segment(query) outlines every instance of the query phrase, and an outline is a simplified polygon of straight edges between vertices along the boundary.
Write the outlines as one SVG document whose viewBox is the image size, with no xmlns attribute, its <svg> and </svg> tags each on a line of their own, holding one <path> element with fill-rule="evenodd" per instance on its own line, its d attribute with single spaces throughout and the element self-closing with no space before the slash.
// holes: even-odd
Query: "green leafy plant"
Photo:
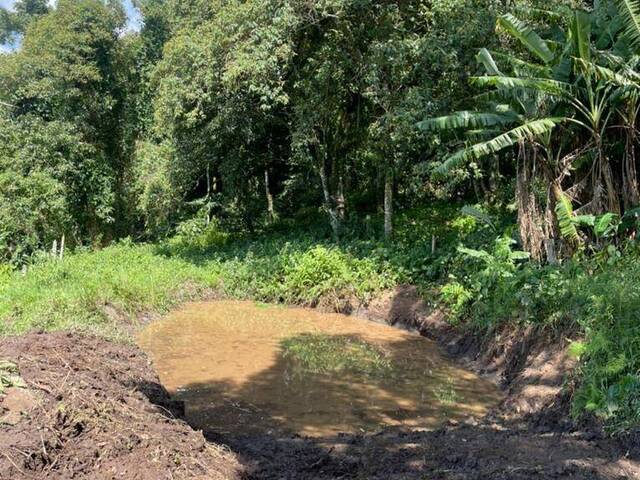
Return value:
<svg viewBox="0 0 640 480">
<path fill-rule="evenodd" d="M 4 393 L 5 390 L 12 387 L 17 388 L 26 388 L 27 386 L 23 379 L 21 378 L 19 374 L 17 365 L 15 363 L 5 360 L 0 360 L 0 394 Z"/>
<path fill-rule="evenodd" d="M 455 281 L 452 281 L 447 283 L 440 288 L 440 296 L 442 300 L 450 309 L 452 317 L 451 319 L 457 319 L 462 314 L 464 310 L 473 299 L 474 297 L 473 292 L 460 283 Z"/>
</svg>

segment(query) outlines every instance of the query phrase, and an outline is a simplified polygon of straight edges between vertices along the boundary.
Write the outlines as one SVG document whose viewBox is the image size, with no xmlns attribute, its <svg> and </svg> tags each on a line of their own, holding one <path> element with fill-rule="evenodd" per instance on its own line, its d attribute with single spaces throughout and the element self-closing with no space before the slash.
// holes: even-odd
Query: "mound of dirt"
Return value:
<svg viewBox="0 0 640 480">
<path fill-rule="evenodd" d="M 0 397 L 0 479 L 149 479 L 239 479 L 243 471 L 235 456 L 226 449 L 205 440 L 202 434 L 177 418 L 180 405 L 173 404 L 157 379 L 146 357 L 137 347 L 112 343 L 98 338 L 62 333 L 49 334 L 30 334 L 22 337 L 4 338 L 0 344 L 0 359 L 16 364 L 21 382 L 4 390 Z"/>
</svg>

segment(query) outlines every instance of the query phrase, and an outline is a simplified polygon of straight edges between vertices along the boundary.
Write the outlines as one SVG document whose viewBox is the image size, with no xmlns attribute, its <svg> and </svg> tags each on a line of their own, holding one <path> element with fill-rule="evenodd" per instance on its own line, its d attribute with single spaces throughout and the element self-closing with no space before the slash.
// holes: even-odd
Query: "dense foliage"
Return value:
<svg viewBox="0 0 640 480">
<path fill-rule="evenodd" d="M 640 193 L 636 152 L 640 86 L 640 4 L 634 0 L 544 2 L 540 0 L 383 0 L 137 0 L 144 21 L 139 32 L 126 31 L 123 5 L 113 0 L 20 0 L 0 14 L 0 39 L 20 46 L 0 56 L 0 332 L 5 334 L 37 329 L 75 328 L 115 333 L 119 315 L 167 309 L 180 301 L 216 291 L 238 298 L 344 308 L 350 302 L 367 302 L 376 294 L 399 283 L 411 283 L 449 309 L 451 321 L 489 334 L 515 322 L 569 331 L 579 340 L 571 348 L 580 361 L 581 385 L 574 398 L 575 412 L 593 411 L 618 429 L 640 423 L 637 236 Z"/>
</svg>

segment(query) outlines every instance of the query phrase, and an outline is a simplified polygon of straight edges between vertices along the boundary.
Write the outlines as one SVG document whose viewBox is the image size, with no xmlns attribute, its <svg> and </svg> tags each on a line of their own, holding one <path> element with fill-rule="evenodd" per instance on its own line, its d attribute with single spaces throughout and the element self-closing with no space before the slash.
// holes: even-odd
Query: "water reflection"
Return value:
<svg viewBox="0 0 640 480">
<path fill-rule="evenodd" d="M 313 310 L 264 306 L 248 302 L 223 301 L 191 304 L 162 321 L 150 325 L 140 336 L 139 343 L 151 355 L 163 385 L 179 399 L 184 400 L 187 420 L 197 428 L 222 432 L 262 433 L 271 430 L 285 430 L 313 436 L 321 436 L 344 432 L 373 431 L 387 424 L 429 429 L 446 419 L 482 415 L 499 401 L 499 394 L 495 386 L 456 366 L 441 355 L 434 343 L 422 337 L 387 326 L 337 314 L 323 314 Z M 384 352 L 393 368 L 380 376 L 345 371 L 310 373 L 291 357 L 283 355 L 282 341 L 310 334 L 327 336 L 342 341 L 367 343 Z"/>
</svg>

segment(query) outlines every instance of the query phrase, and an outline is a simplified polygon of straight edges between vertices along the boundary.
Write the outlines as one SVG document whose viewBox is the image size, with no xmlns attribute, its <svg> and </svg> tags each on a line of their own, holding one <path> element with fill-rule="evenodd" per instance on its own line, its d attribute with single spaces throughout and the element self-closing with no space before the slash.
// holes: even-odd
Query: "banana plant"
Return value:
<svg viewBox="0 0 640 480">
<path fill-rule="evenodd" d="M 619 135 L 620 128 L 613 124 L 613 119 L 620 120 L 628 137 L 623 176 L 632 191 L 624 205 L 640 201 L 635 170 L 635 123 L 640 102 L 640 76 L 628 60 L 612 47 L 606 51 L 599 50 L 593 40 L 593 15 L 584 11 L 574 11 L 568 23 L 563 42 L 553 42 L 544 39 L 526 24 L 509 14 L 499 18 L 497 27 L 518 41 L 528 54 L 521 56 L 481 49 L 477 57 L 486 74 L 471 78 L 471 84 L 485 90 L 474 98 L 475 109 L 425 120 L 418 126 L 425 130 L 441 132 L 469 132 L 461 148 L 443 161 L 437 171 L 441 176 L 481 158 L 515 150 L 519 159 L 539 164 L 527 167 L 549 186 L 546 209 L 556 216 L 559 236 L 575 243 L 579 237 L 577 227 L 592 218 L 585 214 L 597 215 L 606 212 L 618 214 L 622 211 L 616 177 L 608 152 L 609 136 Z M 620 21 L 627 27 L 618 35 L 628 44 L 640 50 L 640 0 L 618 0 Z M 582 206 L 575 212 L 569 207 L 574 200 Z M 531 229 L 523 229 L 521 224 L 521 233 L 531 234 Z M 556 233 L 548 230 L 544 235 L 555 237 Z M 522 210 L 531 210 L 524 201 Z"/>
</svg>

